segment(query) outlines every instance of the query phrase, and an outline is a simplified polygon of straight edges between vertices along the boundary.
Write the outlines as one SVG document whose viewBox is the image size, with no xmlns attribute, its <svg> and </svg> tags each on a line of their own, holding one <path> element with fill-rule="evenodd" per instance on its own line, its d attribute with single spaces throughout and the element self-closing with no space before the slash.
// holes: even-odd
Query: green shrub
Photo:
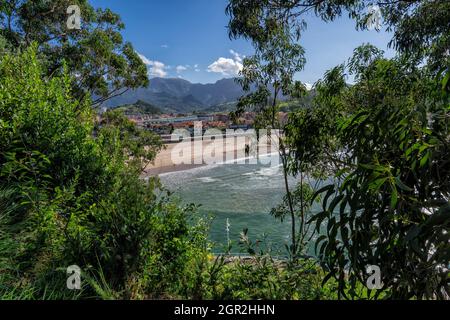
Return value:
<svg viewBox="0 0 450 320">
<path fill-rule="evenodd" d="M 156 297 L 163 294 L 177 295 L 189 279 L 184 272 L 193 258 L 201 256 L 207 247 L 199 243 L 207 240 L 202 228 L 190 220 L 195 208 L 182 208 L 172 201 L 160 187 L 157 181 L 144 182 L 139 178 L 142 161 L 150 161 L 162 145 L 154 136 L 140 132 L 128 122 L 125 132 L 120 123 L 104 124 L 96 127 L 89 101 L 77 101 L 71 97 L 71 80 L 67 74 L 49 79 L 45 77 L 35 49 L 31 48 L 22 53 L 2 56 L 0 62 L 0 202 L 2 208 L 0 219 L 0 249 L 3 257 L 0 263 L 0 298 L 63 299 L 96 297 L 133 298 Z M 85 281 L 81 292 L 68 291 L 66 287 L 66 267 L 76 264 L 81 267 Z M 150 148 L 145 152 L 143 143 L 150 143 Z M 141 138 L 140 143 L 132 137 Z M 128 161 L 131 155 L 134 161 Z"/>
</svg>

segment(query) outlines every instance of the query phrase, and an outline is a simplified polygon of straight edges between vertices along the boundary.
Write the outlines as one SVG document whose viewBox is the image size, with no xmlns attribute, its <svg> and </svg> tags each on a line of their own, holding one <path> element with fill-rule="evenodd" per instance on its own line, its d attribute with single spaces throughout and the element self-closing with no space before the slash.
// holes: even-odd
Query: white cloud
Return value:
<svg viewBox="0 0 450 320">
<path fill-rule="evenodd" d="M 163 77 L 167 76 L 167 72 L 165 71 L 166 67 L 165 67 L 164 63 L 157 61 L 153 61 L 153 64 L 149 70 L 150 71 L 150 75 L 159 77 Z"/>
<path fill-rule="evenodd" d="M 186 66 L 178 65 L 176 68 L 177 73 L 180 73 L 187 70 L 188 68 Z"/>
<path fill-rule="evenodd" d="M 194 67 L 195 68 L 197 69 L 199 66 L 199 64 L 195 64 Z"/>
<path fill-rule="evenodd" d="M 167 71 L 166 73 L 167 66 L 163 63 L 159 61 L 154 61 L 149 59 L 143 55 L 138 53 L 139 56 L 145 65 L 146 64 L 149 70 L 149 74 L 150 76 L 163 77 L 167 76 Z"/>
<path fill-rule="evenodd" d="M 207 71 L 209 72 L 220 73 L 225 76 L 237 76 L 243 67 L 242 61 L 243 56 L 242 56 L 233 50 L 230 50 L 230 52 L 233 56 L 233 58 L 227 58 L 221 57 L 210 65 L 208 66 Z"/>
<path fill-rule="evenodd" d="M 166 49 L 170 47 L 166 44 L 162 44 L 161 47 L 162 48 Z"/>
<path fill-rule="evenodd" d="M 242 70 L 243 66 L 240 62 L 232 59 L 221 57 L 219 59 L 210 65 L 208 67 L 207 71 L 209 72 L 220 73 L 226 76 L 233 76 L 238 75 L 239 71 Z"/>
</svg>

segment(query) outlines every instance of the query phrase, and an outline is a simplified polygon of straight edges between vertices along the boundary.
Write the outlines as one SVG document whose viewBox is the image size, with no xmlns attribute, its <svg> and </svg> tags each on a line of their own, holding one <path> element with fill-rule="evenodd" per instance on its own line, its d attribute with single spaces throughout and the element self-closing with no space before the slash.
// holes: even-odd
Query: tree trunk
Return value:
<svg viewBox="0 0 450 320">
<path fill-rule="evenodd" d="M 285 147 L 282 141 L 281 135 L 278 137 L 279 143 L 279 149 L 280 147 L 279 153 L 282 160 L 283 171 L 285 188 L 289 208 L 291 217 L 292 249 L 293 254 L 296 255 L 297 251 L 296 234 L 296 230 L 295 211 L 294 211 L 292 199 L 289 187 L 287 167 L 287 156 Z M 272 107 L 272 128 L 275 129 L 276 125 L 275 116 L 276 118 L 276 103 L 279 89 L 275 86 L 274 97 Z"/>
</svg>

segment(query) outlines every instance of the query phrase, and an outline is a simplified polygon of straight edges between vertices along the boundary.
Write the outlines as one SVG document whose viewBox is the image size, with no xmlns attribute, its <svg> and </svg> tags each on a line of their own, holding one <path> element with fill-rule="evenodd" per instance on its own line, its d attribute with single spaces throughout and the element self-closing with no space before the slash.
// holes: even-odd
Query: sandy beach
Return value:
<svg viewBox="0 0 450 320">
<path fill-rule="evenodd" d="M 192 141 L 168 144 L 165 147 L 157 156 L 153 164 L 149 165 L 143 176 L 154 176 L 165 173 L 177 171 L 181 171 L 203 166 L 208 164 L 228 162 L 238 159 L 242 159 L 256 154 L 256 144 L 248 139 L 248 137 L 235 138 L 200 141 Z M 259 143 L 260 154 L 265 154 L 277 151 L 271 149 L 270 144 L 265 144 Z M 247 144 L 249 149 L 249 153 L 245 153 Z M 261 152 L 261 147 L 264 150 Z"/>
</svg>

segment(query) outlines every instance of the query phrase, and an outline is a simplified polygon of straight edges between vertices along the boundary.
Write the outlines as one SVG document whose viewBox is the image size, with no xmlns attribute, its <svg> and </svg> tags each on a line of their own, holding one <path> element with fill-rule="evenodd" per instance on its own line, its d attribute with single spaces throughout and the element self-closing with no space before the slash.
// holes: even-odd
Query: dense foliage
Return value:
<svg viewBox="0 0 450 320">
<path fill-rule="evenodd" d="M 88 93 L 95 97 L 94 104 L 98 103 L 127 90 L 148 85 L 147 68 L 129 42 L 125 42 L 121 34 L 124 26 L 120 16 L 108 9 L 94 9 L 88 0 L 54 0 L 50 1 L 42 0 L 1 0 L 0 5 L 0 35 L 6 39 L 10 47 L 17 48 L 26 48 L 37 42 L 40 57 L 45 63 L 45 75 L 51 75 L 63 73 L 63 65 L 67 66 L 66 70 L 76 79 L 72 83 L 74 96 L 80 98 L 84 97 Z M 66 24 L 70 16 L 67 12 L 68 7 L 76 4 L 80 8 L 81 22 L 80 29 L 69 29 Z"/>
<path fill-rule="evenodd" d="M 327 273 L 323 283 L 336 278 L 340 297 L 353 298 L 357 297 L 424 298 L 449 298 L 449 192 L 449 74 L 449 1 L 408 1 L 388 1 L 379 3 L 384 25 L 395 34 L 390 44 L 398 51 L 397 57 L 390 59 L 383 58 L 383 52 L 368 44 L 358 47 L 348 62 L 334 68 L 325 74 L 324 79 L 315 83 L 315 95 L 312 108 L 301 108 L 291 114 L 285 129 L 285 142 L 289 152 L 289 170 L 293 175 L 329 176 L 323 180 L 324 187 L 315 194 L 321 197 L 323 210 L 311 218 L 308 223 L 314 225 L 317 233 L 316 243 L 317 255 Z M 230 15 L 229 31 L 231 37 L 243 37 L 252 41 L 256 49 L 260 50 L 273 43 L 271 30 L 278 30 L 281 26 L 292 42 L 297 43 L 306 27 L 304 19 L 306 13 L 312 11 L 325 21 L 331 21 L 346 13 L 355 19 L 358 28 L 367 28 L 368 13 L 367 8 L 371 1 L 350 0 L 336 1 L 265 1 L 231 0 L 226 12 Z M 373 265 L 380 266 L 383 288 L 374 292 L 359 289 L 368 277 L 367 268 Z M 355 83 L 349 86 L 345 75 L 353 75 Z M 277 49 L 281 51 L 284 46 L 281 42 Z"/>
<path fill-rule="evenodd" d="M 370 265 L 380 265 L 384 287 L 395 298 L 420 298 L 445 297 L 445 290 L 448 295 L 448 266 L 450 248 L 448 236 L 449 224 L 449 141 L 449 95 L 442 90 L 441 82 L 430 75 L 427 69 L 409 66 L 401 58 L 388 60 L 376 55 L 364 67 L 360 67 L 359 53 L 372 49 L 369 45 L 356 50 L 347 67 L 349 72 L 354 72 L 358 82 L 353 86 L 342 87 L 332 96 L 342 105 L 341 114 L 335 114 L 335 132 L 333 136 L 340 142 L 338 150 L 346 154 L 338 159 L 340 171 L 335 174 L 336 182 L 320 191 L 324 193 L 323 210 L 313 218 L 319 231 L 321 222 L 325 220 L 326 233 L 318 241 L 318 252 L 330 274 L 340 280 L 342 292 L 347 281 L 351 284 L 364 281 L 364 270 Z M 308 148 L 299 140 L 298 144 Z"/>
<path fill-rule="evenodd" d="M 60 77 L 47 78 L 34 47 L 22 53 L 3 56 L 0 61 L 0 246 L 1 253 L 0 294 L 6 298 L 49 298 L 72 298 L 71 291 L 66 289 L 66 267 L 77 264 L 83 270 L 84 289 L 76 294 L 85 297 L 96 296 L 121 298 L 156 297 L 160 294 L 179 294 L 174 278 L 187 279 L 190 260 L 207 253 L 203 223 L 194 219 L 195 207 L 182 207 L 173 202 L 154 180 L 143 183 L 139 177 L 141 165 L 154 157 L 159 144 L 148 132 L 141 133 L 130 122 L 111 124 L 122 119 L 117 115 L 112 115 L 94 131 L 94 120 L 89 101 L 73 99 L 71 95 L 71 81 L 67 73 Z M 150 149 L 144 148 L 150 141 L 154 144 Z M 135 156 L 134 161 L 128 162 L 130 155 Z"/>
</svg>

